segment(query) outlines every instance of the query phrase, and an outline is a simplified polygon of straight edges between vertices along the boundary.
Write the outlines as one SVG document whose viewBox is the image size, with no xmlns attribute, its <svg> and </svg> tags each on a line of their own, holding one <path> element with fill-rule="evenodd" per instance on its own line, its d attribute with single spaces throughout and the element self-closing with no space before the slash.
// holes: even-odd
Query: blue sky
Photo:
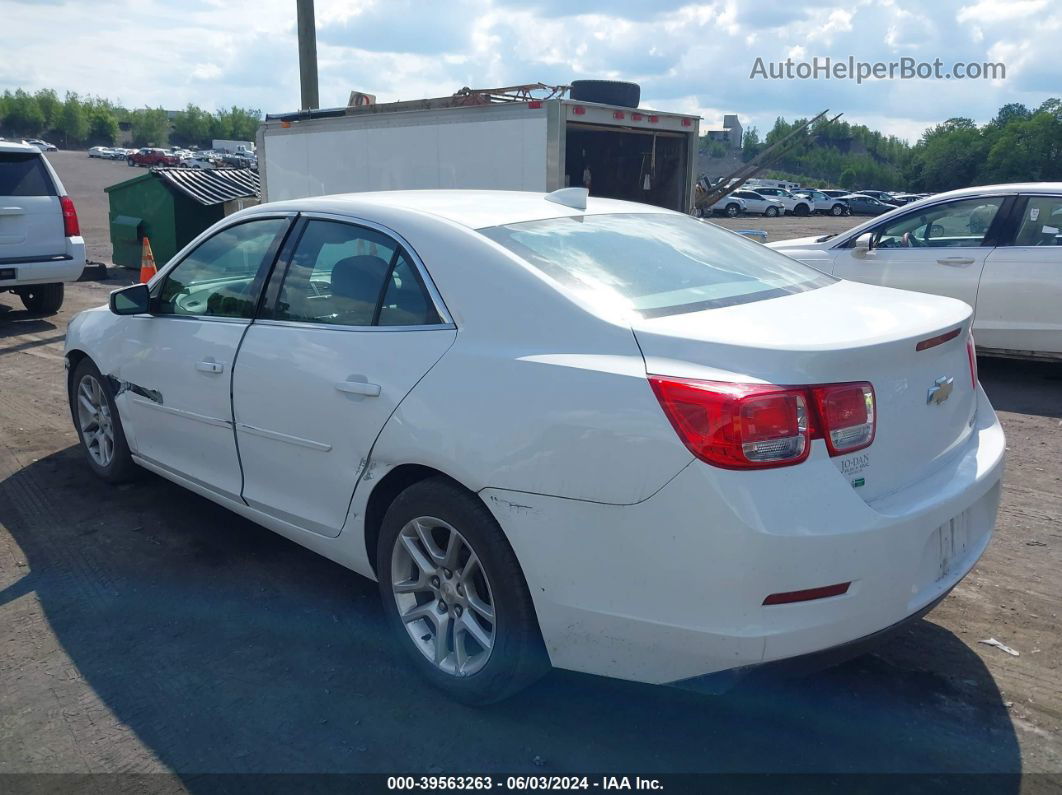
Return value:
<svg viewBox="0 0 1062 795">
<path fill-rule="evenodd" d="M 580 77 L 632 80 L 643 84 L 643 106 L 702 114 L 705 126 L 717 125 L 728 111 L 766 131 L 779 114 L 791 119 L 829 107 L 846 118 L 914 141 L 925 127 L 959 114 L 985 122 L 1006 101 L 1035 105 L 1062 92 L 1062 3 L 1054 0 L 798 0 L 788 2 L 585 0 L 316 0 L 321 105 L 342 105 L 351 88 L 377 94 L 381 101 L 445 95 L 465 85 L 484 87 L 529 82 L 564 83 Z M 117 99 L 129 106 L 183 107 L 189 101 L 210 109 L 233 104 L 275 112 L 296 109 L 299 100 L 294 0 L 93 0 L 0 0 L 3 23 L 0 89 L 53 87 Z M 1005 63 L 1006 80 L 875 80 L 858 85 L 854 81 L 749 79 L 754 61 L 810 60 L 813 56 L 889 62 L 907 56 L 922 60 Z"/>
</svg>

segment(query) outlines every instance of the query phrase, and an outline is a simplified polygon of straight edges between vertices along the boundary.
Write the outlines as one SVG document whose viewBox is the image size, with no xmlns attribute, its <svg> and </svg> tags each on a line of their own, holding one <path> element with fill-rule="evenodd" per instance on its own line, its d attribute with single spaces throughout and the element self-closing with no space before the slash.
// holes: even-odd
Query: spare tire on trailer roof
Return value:
<svg viewBox="0 0 1062 795">
<path fill-rule="evenodd" d="M 571 99 L 583 101 L 637 108 L 640 100 L 640 86 L 634 83 L 604 80 L 575 80 L 571 82 L 569 95 Z"/>
</svg>

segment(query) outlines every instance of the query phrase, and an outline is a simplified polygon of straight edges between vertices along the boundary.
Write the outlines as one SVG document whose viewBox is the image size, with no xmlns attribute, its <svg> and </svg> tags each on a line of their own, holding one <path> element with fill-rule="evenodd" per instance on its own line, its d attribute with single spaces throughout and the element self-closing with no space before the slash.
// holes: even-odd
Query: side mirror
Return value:
<svg viewBox="0 0 1062 795">
<path fill-rule="evenodd" d="M 853 247 L 853 253 L 855 257 L 860 258 L 865 256 L 872 248 L 872 241 L 873 233 L 868 232 L 859 236 L 856 240 Z"/>
<path fill-rule="evenodd" d="M 150 301 L 149 291 L 146 284 L 139 283 L 111 292 L 109 299 L 109 310 L 116 315 L 134 315 L 148 313 Z"/>
</svg>

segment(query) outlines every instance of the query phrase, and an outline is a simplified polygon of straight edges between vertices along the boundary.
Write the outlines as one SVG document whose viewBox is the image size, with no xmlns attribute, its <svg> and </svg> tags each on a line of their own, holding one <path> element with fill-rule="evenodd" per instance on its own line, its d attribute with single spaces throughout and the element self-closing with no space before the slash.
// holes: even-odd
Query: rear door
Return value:
<svg viewBox="0 0 1062 795">
<path fill-rule="evenodd" d="M 976 340 L 979 347 L 1004 350 L 1062 354 L 1062 191 L 1058 194 L 1020 196 L 1014 211 L 1014 232 L 988 255 L 982 275 L 977 307 Z"/>
<path fill-rule="evenodd" d="M 17 271 L 19 264 L 58 257 L 66 254 L 63 219 L 58 196 L 58 191 L 41 154 L 37 152 L 24 152 L 0 151 L 0 269 Z M 7 281 L 6 277 L 0 274 L 0 282 Z M 16 278 L 14 272 L 8 278 Z"/>
<path fill-rule="evenodd" d="M 456 331 L 434 293 L 423 267 L 409 247 L 381 228 L 324 215 L 305 216 L 274 271 L 260 317 L 251 325 L 240 349 L 233 385 L 236 432 L 244 476 L 243 497 L 249 505 L 297 526 L 332 538 L 341 533 L 354 489 L 381 429 L 403 398 L 454 342 Z"/>
<path fill-rule="evenodd" d="M 835 276 L 856 281 L 953 297 L 976 308 L 979 279 L 987 257 L 993 250 L 995 235 L 1004 216 L 1000 211 L 1009 197 L 988 196 L 956 200 L 918 209 L 893 218 L 873 230 L 870 251 L 862 251 L 854 246 L 838 249 L 835 261 Z"/>
</svg>

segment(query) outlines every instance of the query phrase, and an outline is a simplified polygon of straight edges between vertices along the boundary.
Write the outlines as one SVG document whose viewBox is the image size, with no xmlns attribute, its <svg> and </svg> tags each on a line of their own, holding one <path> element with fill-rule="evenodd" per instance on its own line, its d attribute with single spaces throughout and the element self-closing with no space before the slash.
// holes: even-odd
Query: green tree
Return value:
<svg viewBox="0 0 1062 795">
<path fill-rule="evenodd" d="M 160 107 L 155 109 L 145 107 L 131 112 L 130 117 L 132 138 L 135 146 L 163 146 L 168 142 L 169 120 L 165 110 Z"/>
<path fill-rule="evenodd" d="M 44 129 L 56 129 L 59 122 L 63 104 L 59 99 L 56 92 L 52 89 L 40 89 L 33 95 L 43 115 L 43 125 Z"/>
<path fill-rule="evenodd" d="M 173 127 L 172 138 L 175 143 L 186 145 L 203 145 L 208 144 L 211 134 L 211 115 L 200 108 L 189 103 L 184 111 L 177 113 L 173 121 Z"/>
<path fill-rule="evenodd" d="M 838 181 L 841 187 L 847 189 L 851 189 L 855 186 L 857 178 L 855 172 L 850 168 L 849 168 L 840 173 Z"/>
<path fill-rule="evenodd" d="M 72 143 L 79 144 L 85 140 L 89 132 L 89 122 L 83 106 L 77 94 L 73 92 L 67 92 L 65 100 L 62 105 L 56 128 L 64 137 L 66 147 Z"/>
<path fill-rule="evenodd" d="M 216 138 L 251 141 L 255 139 L 261 116 L 261 111 L 257 109 L 245 109 L 235 106 L 228 110 L 219 110 L 215 116 L 211 128 L 211 137 Z"/>
<path fill-rule="evenodd" d="M 108 102 L 97 97 L 86 101 L 86 110 L 89 125 L 88 140 L 92 145 L 112 145 L 117 142 L 119 135 L 118 121 L 112 105 Z"/>
<path fill-rule="evenodd" d="M 38 135 L 41 131 L 45 121 L 44 115 L 36 99 L 25 91 L 18 88 L 7 103 L 7 113 L 5 119 L 5 126 L 14 134 L 28 137 Z"/>
</svg>

